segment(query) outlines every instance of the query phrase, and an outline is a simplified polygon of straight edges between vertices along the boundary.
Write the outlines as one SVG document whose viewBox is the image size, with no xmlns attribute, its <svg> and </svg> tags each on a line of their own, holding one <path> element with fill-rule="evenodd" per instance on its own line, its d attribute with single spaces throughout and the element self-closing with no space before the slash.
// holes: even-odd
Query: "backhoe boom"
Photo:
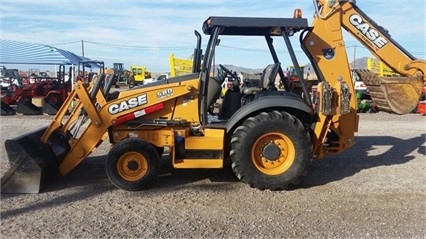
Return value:
<svg viewBox="0 0 426 239">
<path fill-rule="evenodd" d="M 426 81 L 425 70 L 426 72 L 426 61 L 417 59 L 393 39 L 391 37 L 387 30 L 380 26 L 355 5 L 355 1 L 348 0 L 340 1 L 330 1 L 320 0 L 314 22 L 314 31 L 319 29 L 319 25 L 324 24 L 325 28 L 321 31 L 330 31 L 334 34 L 339 34 L 341 28 L 343 28 L 358 40 L 379 59 L 402 77 L 383 78 L 379 77 L 372 73 L 365 71 L 357 72 L 367 86 L 375 102 L 380 109 L 386 111 L 399 114 L 403 114 L 410 113 L 416 107 Z M 335 47 L 337 42 L 328 42 L 331 48 Z M 317 32 L 323 39 L 326 32 Z M 321 68 L 322 71 L 327 71 L 327 68 Z M 345 44 L 341 42 L 338 44 Z"/>
</svg>

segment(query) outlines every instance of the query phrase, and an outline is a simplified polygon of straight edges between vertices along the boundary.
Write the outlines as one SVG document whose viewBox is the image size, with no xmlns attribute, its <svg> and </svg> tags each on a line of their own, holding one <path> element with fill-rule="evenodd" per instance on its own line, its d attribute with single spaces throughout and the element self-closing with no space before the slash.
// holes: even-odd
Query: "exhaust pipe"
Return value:
<svg viewBox="0 0 426 239">
<path fill-rule="evenodd" d="M 32 132 L 25 134 L 13 139 L 5 141 L 5 147 L 9 159 L 10 167 L 6 173 L 1 177 L 1 193 L 39 193 L 42 188 L 47 184 L 47 182 L 60 176 L 58 169 L 60 163 L 69 151 L 70 147 L 68 143 L 68 138 L 59 130 L 54 131 L 46 144 L 41 141 L 41 137 L 48 127 L 44 127 Z"/>
</svg>

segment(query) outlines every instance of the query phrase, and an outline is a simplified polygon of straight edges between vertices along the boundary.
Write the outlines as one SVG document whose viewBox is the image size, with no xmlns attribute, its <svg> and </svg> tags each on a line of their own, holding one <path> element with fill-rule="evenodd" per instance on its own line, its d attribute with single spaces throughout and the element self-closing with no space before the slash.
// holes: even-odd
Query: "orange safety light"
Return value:
<svg viewBox="0 0 426 239">
<path fill-rule="evenodd" d="M 302 10 L 300 9 L 295 9 L 294 12 L 293 18 L 302 18 Z"/>
</svg>

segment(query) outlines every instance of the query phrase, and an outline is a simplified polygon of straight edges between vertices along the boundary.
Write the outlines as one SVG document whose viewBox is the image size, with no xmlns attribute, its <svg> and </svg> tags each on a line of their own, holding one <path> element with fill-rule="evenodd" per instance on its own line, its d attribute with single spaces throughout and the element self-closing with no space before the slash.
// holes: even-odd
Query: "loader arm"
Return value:
<svg viewBox="0 0 426 239">
<path fill-rule="evenodd" d="M 319 98 L 318 119 L 313 128 L 316 136 L 314 151 L 314 157 L 321 158 L 324 154 L 341 152 L 346 148 L 353 144 L 354 135 L 358 127 L 358 117 L 356 113 L 357 105 L 350 67 L 348 60 L 345 42 L 343 38 L 342 28 L 347 30 L 376 56 L 404 77 L 380 78 L 374 75 L 364 75 L 364 79 L 376 103 L 383 110 L 399 114 L 409 113 L 414 109 L 421 95 L 421 91 L 425 80 L 425 61 L 416 59 L 398 44 L 380 27 L 370 19 L 355 5 L 354 1 L 345 0 L 337 1 L 330 1 L 321 0 L 314 1 L 316 10 L 311 28 L 301 39 L 302 47 L 310 60 L 320 81 L 318 88 Z M 346 99 L 345 95 L 350 95 Z"/>
<path fill-rule="evenodd" d="M 164 109 L 164 101 L 176 100 L 176 98 L 194 90 L 196 85 L 196 80 L 193 81 L 179 82 L 144 88 L 125 91 L 121 92 L 116 99 L 107 101 L 104 96 L 100 91 L 96 93 L 96 104 L 90 100 L 89 92 L 79 83 L 75 86 L 77 96 L 81 101 L 82 106 L 87 113 L 87 125 L 80 135 L 73 135 L 73 139 L 69 141 L 71 147 L 70 151 L 59 165 L 59 171 L 61 175 L 67 174 L 74 168 L 96 148 L 102 141 L 105 137 L 108 128 L 113 125 L 121 124 L 125 122 L 150 113 Z M 162 92 L 165 88 L 173 93 L 173 98 L 158 97 L 158 92 Z M 75 120 L 72 116 L 69 120 Z M 69 126 L 66 122 L 64 125 Z"/>
<path fill-rule="evenodd" d="M 95 83 L 85 87 L 84 82 L 76 82 L 71 93 L 57 113 L 50 125 L 10 140 L 6 140 L 5 145 L 11 166 L 7 173 L 2 177 L 2 192 L 23 193 L 37 193 L 47 181 L 67 174 L 78 165 L 108 137 L 108 129 L 112 126 L 119 125 L 140 117 L 147 121 L 156 121 L 159 116 L 166 116 L 171 119 L 181 115 L 172 113 L 175 109 L 177 100 L 181 100 L 186 94 L 198 95 L 198 76 L 194 75 L 183 80 L 177 79 L 119 92 L 109 93 L 109 89 L 105 90 L 105 81 L 109 78 L 102 75 Z M 194 121 L 198 120 L 198 110 L 194 110 L 195 106 L 191 106 L 189 114 Z M 71 112 L 67 113 L 72 108 Z"/>
</svg>

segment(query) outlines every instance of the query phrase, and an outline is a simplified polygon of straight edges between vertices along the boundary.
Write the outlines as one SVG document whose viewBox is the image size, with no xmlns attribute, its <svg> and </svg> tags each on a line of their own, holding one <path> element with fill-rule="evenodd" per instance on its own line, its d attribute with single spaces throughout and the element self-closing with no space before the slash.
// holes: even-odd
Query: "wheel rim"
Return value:
<svg viewBox="0 0 426 239">
<path fill-rule="evenodd" d="M 295 158 L 295 148 L 293 142 L 286 135 L 279 133 L 269 133 L 263 135 L 256 140 L 252 148 L 251 153 L 253 163 L 256 168 L 263 173 L 269 175 L 277 175 L 286 172 L 290 167 L 293 163 Z"/>
<path fill-rule="evenodd" d="M 129 181 L 136 181 L 144 177 L 144 176 L 147 172 L 148 166 L 148 162 L 146 158 L 142 155 L 140 153 L 134 152 L 130 152 L 123 154 L 119 159 L 117 163 L 117 171 L 118 173 L 124 180 Z"/>
</svg>

